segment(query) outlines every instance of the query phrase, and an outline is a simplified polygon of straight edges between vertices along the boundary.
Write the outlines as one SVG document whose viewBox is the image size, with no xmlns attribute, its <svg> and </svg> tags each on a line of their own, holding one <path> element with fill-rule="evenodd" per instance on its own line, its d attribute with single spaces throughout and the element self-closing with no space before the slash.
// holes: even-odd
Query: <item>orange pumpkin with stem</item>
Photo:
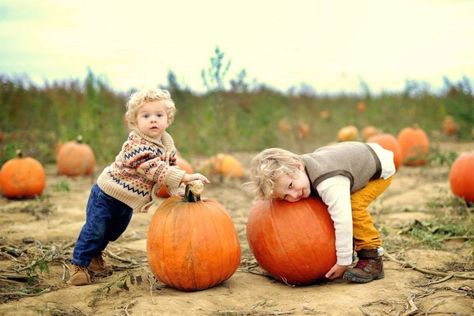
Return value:
<svg viewBox="0 0 474 316">
<path fill-rule="evenodd" d="M 193 173 L 193 169 L 191 165 L 185 159 L 180 157 L 181 156 L 176 156 L 176 166 L 185 171 L 188 173 Z M 164 198 L 166 198 L 170 196 L 170 195 L 166 187 L 166 185 L 162 185 L 164 186 L 161 186 L 157 194 L 157 196 Z"/>
<path fill-rule="evenodd" d="M 76 141 L 69 141 L 60 146 L 57 154 L 56 161 L 58 173 L 64 175 L 71 176 L 90 175 L 94 172 L 96 163 L 95 156 L 90 146 L 84 143 L 81 135 L 79 135 Z"/>
<path fill-rule="evenodd" d="M 188 291 L 203 290 L 219 284 L 231 277 L 240 264 L 240 249 L 239 240 L 231 217 L 220 203 L 214 200 L 199 198 L 202 191 L 203 183 L 197 180 L 194 189 L 191 185 L 186 186 L 185 197 L 173 196 L 167 199 L 157 207 L 150 224 L 147 237 L 147 253 L 150 269 L 157 279 L 166 284 L 179 290 Z"/>
<path fill-rule="evenodd" d="M 39 196 L 42 194 L 46 184 L 46 177 L 44 169 L 41 163 L 36 159 L 29 157 L 23 157 L 21 151 L 17 149 L 17 157 L 7 161 L 4 164 L 0 170 L 0 190 L 5 197 L 10 198 L 27 198 Z"/>
<path fill-rule="evenodd" d="M 450 188 L 454 195 L 462 198 L 468 202 L 474 202 L 474 152 L 470 152 L 461 154 L 454 162 L 451 167 L 449 175 Z"/>
<path fill-rule="evenodd" d="M 299 285 L 311 284 L 318 280 L 323 279 L 325 275 L 336 262 L 335 238 L 334 227 L 326 206 L 319 198 L 311 197 L 291 203 L 283 200 L 258 200 L 249 213 L 247 225 L 247 239 L 251 250 L 260 266 L 275 278 L 285 283 Z"/>
<path fill-rule="evenodd" d="M 393 152 L 394 156 L 394 163 L 397 170 L 401 164 L 402 160 L 402 151 L 397 139 L 394 135 L 387 133 L 381 133 L 383 134 L 378 134 L 368 138 L 367 142 L 372 142 L 377 143 L 384 148 Z"/>
</svg>

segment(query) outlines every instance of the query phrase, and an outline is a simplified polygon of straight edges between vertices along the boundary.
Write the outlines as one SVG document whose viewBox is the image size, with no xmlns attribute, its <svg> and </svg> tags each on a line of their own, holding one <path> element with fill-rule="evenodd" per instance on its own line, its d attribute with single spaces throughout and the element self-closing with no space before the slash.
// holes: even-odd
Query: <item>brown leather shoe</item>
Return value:
<svg viewBox="0 0 474 316">
<path fill-rule="evenodd" d="M 108 266 L 103 258 L 103 254 L 102 253 L 97 256 L 93 258 L 92 259 L 88 267 L 88 271 L 92 272 L 95 277 L 105 277 L 111 275 L 113 272 L 110 266 Z"/>
<path fill-rule="evenodd" d="M 351 282 L 360 283 L 366 283 L 375 280 L 384 278 L 383 262 L 382 257 L 378 253 L 377 249 L 363 249 L 357 252 L 359 260 L 354 268 L 347 269 L 343 275 L 343 279 Z"/>
<path fill-rule="evenodd" d="M 76 286 L 87 285 L 92 283 L 91 277 L 87 269 L 87 268 L 74 265 L 72 265 L 73 267 L 73 272 L 68 282 L 68 284 L 74 285 Z"/>
</svg>

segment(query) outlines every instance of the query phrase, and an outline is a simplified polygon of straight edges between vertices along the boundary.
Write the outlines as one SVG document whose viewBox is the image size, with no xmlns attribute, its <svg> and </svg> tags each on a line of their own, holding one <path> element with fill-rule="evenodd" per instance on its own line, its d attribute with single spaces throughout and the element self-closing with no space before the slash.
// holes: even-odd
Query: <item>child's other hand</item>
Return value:
<svg viewBox="0 0 474 316">
<path fill-rule="evenodd" d="M 210 181 L 203 175 L 199 173 L 195 173 L 193 174 L 185 174 L 182 179 L 182 183 L 186 184 L 190 182 L 195 180 L 199 180 L 206 184 L 210 183 Z"/>
<path fill-rule="evenodd" d="M 342 277 L 342 276 L 346 270 L 347 270 L 348 266 L 335 264 L 326 274 L 325 277 L 332 280 L 332 279 L 336 279 Z"/>
</svg>

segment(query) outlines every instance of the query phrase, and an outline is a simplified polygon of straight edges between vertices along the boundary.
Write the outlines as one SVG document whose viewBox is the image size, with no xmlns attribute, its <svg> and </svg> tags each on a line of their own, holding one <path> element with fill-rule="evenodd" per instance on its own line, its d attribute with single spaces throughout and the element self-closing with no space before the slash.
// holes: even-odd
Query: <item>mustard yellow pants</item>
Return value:
<svg viewBox="0 0 474 316">
<path fill-rule="evenodd" d="M 351 194 L 352 217 L 353 221 L 353 235 L 356 252 L 362 249 L 374 249 L 381 246 L 382 243 L 380 233 L 375 227 L 371 216 L 368 210 L 369 204 L 376 199 L 379 195 L 385 191 L 392 181 L 392 177 L 385 179 L 381 179 L 370 181 L 367 186 L 362 189 Z"/>
</svg>

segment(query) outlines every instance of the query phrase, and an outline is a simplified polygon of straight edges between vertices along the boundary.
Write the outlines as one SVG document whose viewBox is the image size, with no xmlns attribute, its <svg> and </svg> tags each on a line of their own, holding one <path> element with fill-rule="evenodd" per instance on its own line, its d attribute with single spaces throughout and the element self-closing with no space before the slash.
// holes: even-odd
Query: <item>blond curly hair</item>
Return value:
<svg viewBox="0 0 474 316">
<path fill-rule="evenodd" d="M 279 148 L 270 148 L 264 150 L 258 154 L 251 160 L 250 169 L 250 182 L 246 184 L 247 188 L 255 194 L 258 199 L 270 199 L 273 197 L 273 193 L 275 182 L 280 176 L 285 175 L 289 176 L 293 178 L 296 177 L 300 166 L 303 162 L 300 156 L 289 151 Z"/>
<path fill-rule="evenodd" d="M 153 88 L 146 88 L 132 94 L 129 99 L 126 105 L 126 109 L 125 118 L 129 128 L 132 129 L 136 128 L 137 124 L 137 114 L 140 107 L 149 102 L 158 101 L 162 102 L 165 106 L 168 119 L 168 125 L 171 125 L 175 117 L 176 109 L 174 102 L 171 98 L 170 93 L 166 90 L 159 89 Z"/>
</svg>

